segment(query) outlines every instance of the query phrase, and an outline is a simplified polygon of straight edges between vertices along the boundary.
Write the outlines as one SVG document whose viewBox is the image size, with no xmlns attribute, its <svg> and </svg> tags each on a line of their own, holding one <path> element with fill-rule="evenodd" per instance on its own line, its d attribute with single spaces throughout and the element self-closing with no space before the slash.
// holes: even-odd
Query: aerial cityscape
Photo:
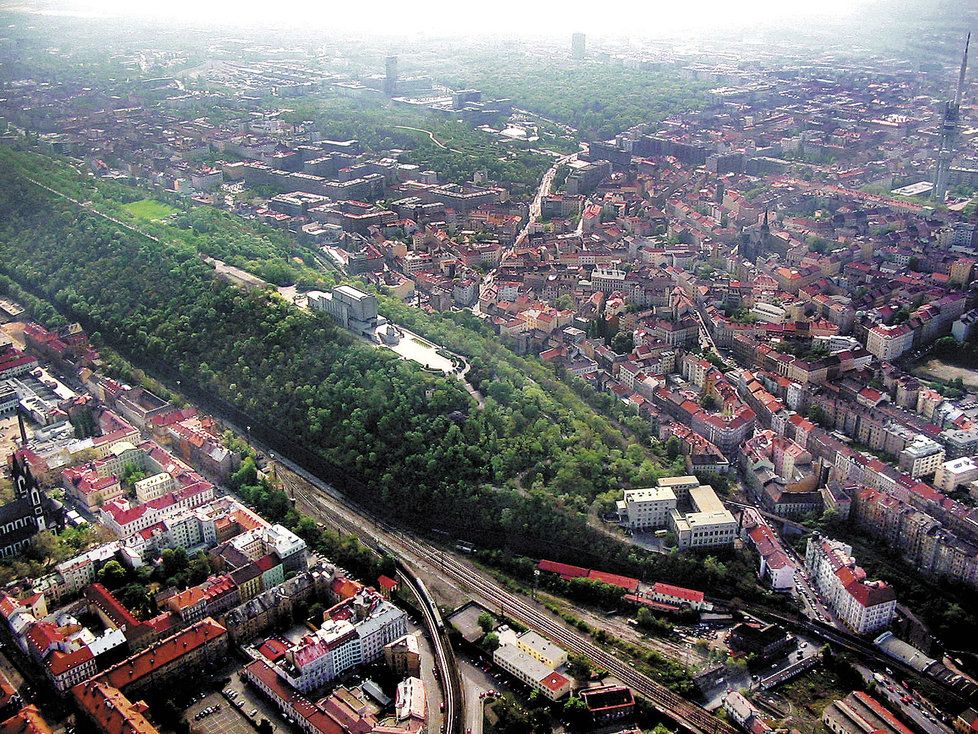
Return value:
<svg viewBox="0 0 978 734">
<path fill-rule="evenodd" d="M 627 0 L 611 8 L 501 2 L 478 7 L 435 0 L 371 5 L 28 0 L 0 6 L 0 734 L 978 734 L 978 50 L 978 4 L 964 0 L 698 0 L 673 7 Z"/>
</svg>

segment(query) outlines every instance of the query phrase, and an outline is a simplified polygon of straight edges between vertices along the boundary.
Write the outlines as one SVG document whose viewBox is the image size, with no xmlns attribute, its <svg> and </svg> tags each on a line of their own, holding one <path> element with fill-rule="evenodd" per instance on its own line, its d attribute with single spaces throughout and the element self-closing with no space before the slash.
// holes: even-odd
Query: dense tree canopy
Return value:
<svg viewBox="0 0 978 734">
<path fill-rule="evenodd" d="M 33 185 L 17 174 L 23 163 L 21 155 L 4 149 L 0 188 L 0 271 L 86 326 L 142 366 L 162 365 L 282 431 L 356 478 L 370 503 L 411 522 L 468 532 L 480 541 L 544 555 L 599 554 L 601 544 L 623 551 L 607 538 L 593 539 L 584 516 L 596 494 L 652 476 L 656 467 L 647 449 L 625 439 L 541 366 L 532 366 L 528 377 L 500 346 L 495 364 L 484 337 L 449 324 L 456 338 L 471 334 L 479 346 L 478 384 L 490 396 L 481 410 L 456 380 L 434 376 L 384 350 L 358 342 L 325 317 L 300 311 L 273 294 L 241 292 L 216 280 L 191 243 L 170 235 L 169 225 L 160 224 L 160 241 L 143 237 Z M 64 187 L 81 186 L 66 178 Z M 555 399 L 548 389 L 564 391 Z"/>
</svg>

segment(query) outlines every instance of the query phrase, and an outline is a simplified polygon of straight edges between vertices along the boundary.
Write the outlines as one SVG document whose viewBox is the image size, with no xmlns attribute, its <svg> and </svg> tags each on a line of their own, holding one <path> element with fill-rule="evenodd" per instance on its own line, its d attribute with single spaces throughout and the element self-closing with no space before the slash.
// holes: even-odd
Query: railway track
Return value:
<svg viewBox="0 0 978 734">
<path fill-rule="evenodd" d="M 328 494 L 332 501 L 305 490 L 292 481 L 286 482 L 297 504 L 314 516 L 326 518 L 339 529 L 365 539 L 374 547 L 377 543 L 419 566 L 438 572 L 467 589 L 489 608 L 499 608 L 506 615 L 546 635 L 571 651 L 584 655 L 648 700 L 659 713 L 697 734 L 736 734 L 734 729 L 702 708 L 678 695 L 656 681 L 634 669 L 631 665 L 556 621 L 518 596 L 506 591 L 473 567 L 458 561 L 435 546 L 405 533 L 386 522 L 352 505 L 340 494 L 297 466 L 296 473 L 312 485 Z M 359 516 L 365 516 L 369 524 L 365 524 Z"/>
<path fill-rule="evenodd" d="M 431 640 L 435 655 L 435 667 L 439 673 L 444 699 L 443 733 L 448 734 L 461 734 L 464 718 L 462 691 L 459 670 L 438 609 L 423 583 L 413 570 L 403 560 L 398 559 L 397 577 L 415 596 Z M 324 512 L 322 503 L 317 503 L 311 494 L 302 489 L 288 474 L 283 473 L 279 477 L 289 493 L 297 503 L 311 510 L 315 516 L 321 517 Z M 338 512 L 329 512 L 332 521 L 340 530 L 360 537 L 364 535 L 363 528 Z M 370 545 L 372 549 L 379 554 L 378 549 Z"/>
</svg>

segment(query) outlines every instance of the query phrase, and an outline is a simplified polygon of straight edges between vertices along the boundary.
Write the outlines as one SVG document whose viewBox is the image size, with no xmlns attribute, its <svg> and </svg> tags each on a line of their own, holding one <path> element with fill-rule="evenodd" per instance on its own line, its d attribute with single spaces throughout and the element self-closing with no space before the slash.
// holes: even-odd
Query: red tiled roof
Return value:
<svg viewBox="0 0 978 734">
<path fill-rule="evenodd" d="M 96 725 L 102 734 L 156 734 L 157 730 L 145 716 L 147 709 L 143 702 L 133 703 L 119 690 L 95 679 L 93 679 L 73 687 L 72 692 L 79 707 Z"/>
<path fill-rule="evenodd" d="M 544 687 L 554 692 L 558 692 L 568 684 L 569 680 L 564 676 L 554 671 L 539 681 Z"/>
<path fill-rule="evenodd" d="M 288 646 L 284 643 L 274 638 L 270 638 L 257 649 L 269 661 L 274 662 L 285 656 L 288 650 Z"/>
<path fill-rule="evenodd" d="M 176 594 L 169 599 L 167 602 L 177 609 L 185 609 L 196 605 L 204 601 L 205 597 L 204 591 L 198 586 L 194 586 Z"/>
<path fill-rule="evenodd" d="M 652 593 L 661 594 L 693 603 L 702 603 L 704 599 L 704 592 L 659 582 L 655 582 Z"/>
<path fill-rule="evenodd" d="M 21 604 L 8 594 L 0 592 L 0 612 L 5 618 L 9 619 L 21 606 Z"/>
<path fill-rule="evenodd" d="M 161 668 L 200 647 L 227 634 L 227 629 L 210 617 L 196 623 L 184 630 L 152 645 L 102 673 L 97 679 L 117 688 L 122 688 L 139 680 L 151 672 Z"/>
<path fill-rule="evenodd" d="M 861 606 L 866 607 L 873 606 L 895 600 L 896 596 L 895 591 L 889 585 L 882 581 L 870 582 L 862 582 L 856 581 L 847 586 L 846 589 Z"/>
<path fill-rule="evenodd" d="M 51 645 L 64 639 L 64 636 L 53 623 L 43 621 L 35 623 L 27 630 L 26 635 L 29 641 L 42 655 L 46 653 Z"/>
<path fill-rule="evenodd" d="M 612 573 L 594 570 L 591 570 L 588 574 L 588 578 L 619 587 L 631 592 L 637 591 L 640 580 Z"/>
<path fill-rule="evenodd" d="M 583 577 L 587 577 L 589 572 L 587 569 L 580 567 L 547 560 L 541 560 L 538 564 L 538 569 L 542 571 L 558 574 L 565 579 Z"/>
<path fill-rule="evenodd" d="M 881 719 L 887 722 L 888 725 L 901 734 L 912 734 L 912 731 L 900 721 L 896 717 L 891 711 L 884 706 L 876 699 L 862 691 L 853 691 L 855 697 Z"/>
<path fill-rule="evenodd" d="M 47 665 L 51 673 L 56 677 L 64 673 L 88 662 L 94 659 L 93 654 L 87 646 L 78 649 L 69 653 L 64 653 L 59 650 L 55 650 L 48 661 Z"/>
<path fill-rule="evenodd" d="M 356 595 L 364 587 L 359 583 L 345 577 L 336 577 L 331 583 L 330 588 L 337 597 L 341 599 L 347 599 Z"/>
<path fill-rule="evenodd" d="M 674 612 L 678 610 L 678 606 L 659 602 L 647 597 L 634 594 L 626 594 L 623 598 L 627 601 L 635 603 L 668 612 Z"/>
<path fill-rule="evenodd" d="M 26 706 L 14 715 L 0 723 L 0 734 L 52 734 L 52 730 L 41 715 L 37 706 L 31 704 Z"/>
<path fill-rule="evenodd" d="M 132 614 L 108 589 L 101 584 L 96 582 L 88 587 L 85 591 L 86 598 L 108 616 L 118 628 L 137 627 L 139 622 Z"/>
</svg>

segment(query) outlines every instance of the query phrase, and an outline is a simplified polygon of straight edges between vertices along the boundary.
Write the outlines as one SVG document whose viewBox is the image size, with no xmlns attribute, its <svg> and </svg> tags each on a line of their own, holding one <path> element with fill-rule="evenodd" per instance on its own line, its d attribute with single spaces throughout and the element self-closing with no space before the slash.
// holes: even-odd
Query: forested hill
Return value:
<svg viewBox="0 0 978 734">
<path fill-rule="evenodd" d="M 80 319 L 104 341 L 138 363 L 163 362 L 262 421 L 272 424 L 356 476 L 394 514 L 427 528 L 440 523 L 466 528 L 527 553 L 577 556 L 578 550 L 624 558 L 623 547 L 588 529 L 583 515 L 563 506 L 585 509 L 599 492 L 628 483 L 650 465 L 648 452 L 633 444 L 627 451 L 589 427 L 606 423 L 595 414 L 564 409 L 537 386 L 525 386 L 518 399 L 503 401 L 489 397 L 481 410 L 455 380 L 428 375 L 415 365 L 355 340 L 323 317 L 299 311 L 274 295 L 242 292 L 219 282 L 186 243 L 166 244 L 142 237 L 29 183 L 7 159 L 25 154 L 0 149 L 0 272 L 53 303 L 69 318 Z M 486 373 L 481 387 L 491 388 L 495 376 Z M 551 482 L 561 487 L 560 495 L 550 489 Z"/>
</svg>

